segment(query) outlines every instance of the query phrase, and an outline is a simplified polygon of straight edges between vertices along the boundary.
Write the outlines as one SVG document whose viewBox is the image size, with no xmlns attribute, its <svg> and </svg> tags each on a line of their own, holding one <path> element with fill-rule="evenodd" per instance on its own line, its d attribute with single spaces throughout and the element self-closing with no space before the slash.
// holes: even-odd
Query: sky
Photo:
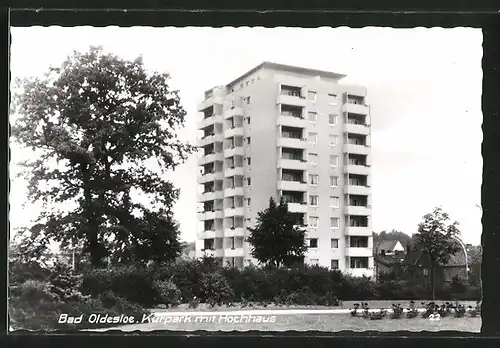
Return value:
<svg viewBox="0 0 500 348">
<path fill-rule="evenodd" d="M 459 221 L 463 239 L 466 243 L 479 244 L 481 232 L 480 190 L 482 177 L 481 133 L 482 34 L 480 29 L 464 28 L 445 29 L 437 28 L 394 29 L 369 27 L 360 29 L 340 28 L 211 28 L 207 27 L 161 28 L 134 27 L 130 28 L 108 27 L 103 28 L 83 27 L 53 27 L 12 28 L 11 61 L 12 80 L 18 77 L 40 76 L 51 66 L 60 65 L 73 50 L 85 51 L 91 46 L 98 46 L 125 59 L 133 59 L 142 54 L 147 70 L 170 73 L 171 87 L 180 91 L 181 103 L 187 113 L 186 125 L 179 135 L 184 140 L 196 144 L 197 103 L 202 100 L 204 91 L 216 85 L 226 84 L 263 61 L 267 61 L 341 73 L 348 76 L 342 82 L 367 86 L 372 116 L 372 227 L 375 232 L 395 229 L 410 234 L 415 233 L 423 215 L 440 205 L 455 220 Z M 196 155 L 167 176 L 182 191 L 174 214 L 180 223 L 182 240 L 192 241 L 196 239 L 197 177 Z M 15 163 L 34 155 L 31 150 L 12 145 L 10 215 L 11 229 L 27 225 L 40 213 L 40 204 L 26 203 L 26 181 L 13 177 L 19 170 Z"/>
</svg>

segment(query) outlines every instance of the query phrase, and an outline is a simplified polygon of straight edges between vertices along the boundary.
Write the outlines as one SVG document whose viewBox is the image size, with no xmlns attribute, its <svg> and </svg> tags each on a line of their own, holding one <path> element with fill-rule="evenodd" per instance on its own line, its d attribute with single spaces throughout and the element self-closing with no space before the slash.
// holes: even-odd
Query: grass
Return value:
<svg viewBox="0 0 500 348">
<path fill-rule="evenodd" d="M 267 331 L 285 331 L 289 330 L 302 331 L 311 331 L 336 332 L 348 330 L 361 332 L 374 330 L 383 332 L 400 331 L 439 331 L 446 330 L 470 332 L 479 332 L 481 325 L 481 318 L 444 318 L 439 321 L 430 321 L 427 319 L 418 318 L 410 319 L 393 319 L 385 318 L 381 320 L 369 320 L 361 318 L 352 317 L 348 314 L 323 314 L 293 315 L 285 314 L 283 315 L 276 315 L 274 323 L 249 323 L 237 324 L 216 320 L 216 322 L 210 323 L 195 323 L 193 318 L 191 323 L 160 323 L 138 324 L 116 327 L 115 329 L 126 331 L 133 331 L 138 330 L 145 331 L 162 330 L 185 331 L 195 331 L 199 330 L 214 331 L 246 331 L 250 330 Z"/>
</svg>

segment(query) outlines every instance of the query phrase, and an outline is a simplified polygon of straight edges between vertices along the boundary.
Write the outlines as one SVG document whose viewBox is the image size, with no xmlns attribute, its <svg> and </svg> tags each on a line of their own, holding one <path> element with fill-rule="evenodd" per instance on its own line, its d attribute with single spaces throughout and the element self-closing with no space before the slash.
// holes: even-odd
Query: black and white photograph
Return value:
<svg viewBox="0 0 500 348">
<path fill-rule="evenodd" d="M 481 108 L 483 41 L 481 29 L 468 28 L 300 27 L 91 27 L 11 27 L 10 186 L 10 243 L 8 252 L 9 284 L 8 310 L 10 331 L 175 331 L 343 332 L 450 331 L 477 333 L 481 330 L 482 281 L 481 206 L 483 115 Z"/>
</svg>

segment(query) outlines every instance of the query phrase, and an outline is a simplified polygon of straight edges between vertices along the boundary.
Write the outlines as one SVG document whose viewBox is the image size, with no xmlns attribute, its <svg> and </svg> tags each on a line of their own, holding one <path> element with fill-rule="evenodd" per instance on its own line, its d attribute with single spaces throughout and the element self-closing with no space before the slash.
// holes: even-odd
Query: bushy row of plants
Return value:
<svg viewBox="0 0 500 348">
<path fill-rule="evenodd" d="M 230 304 L 238 302 L 244 305 L 251 303 L 286 305 L 338 305 L 340 300 L 357 300 L 362 301 L 386 299 L 397 300 L 427 300 L 432 297 L 430 288 L 405 282 L 392 282 L 376 283 L 367 278 L 358 278 L 345 275 L 340 272 L 316 266 L 303 266 L 291 269 L 247 267 L 243 269 L 221 267 L 210 259 L 185 261 L 158 267 L 142 267 L 126 266 L 110 269 L 95 270 L 84 273 L 82 288 L 83 292 L 94 297 L 105 291 L 110 290 L 129 301 L 138 303 L 146 307 L 162 304 L 169 306 L 175 306 L 181 303 L 189 303 L 194 307 L 196 303 L 207 303 L 211 305 Z M 460 294 L 453 292 L 451 287 L 436 291 L 437 300 L 479 300 L 480 294 L 479 289 L 469 289 Z"/>
<path fill-rule="evenodd" d="M 129 301 L 108 290 L 103 291 L 95 296 L 85 295 L 81 292 L 82 276 L 74 274 L 66 265 L 58 264 L 48 270 L 32 265 L 25 267 L 21 265 L 15 265 L 18 271 L 25 270 L 25 272 L 15 272 L 10 288 L 9 301 L 9 308 L 10 326 L 14 329 L 42 330 L 95 328 L 117 325 L 113 323 L 88 323 L 87 319 L 92 314 L 110 317 L 119 316 L 133 316 L 140 319 L 143 315 L 150 313 L 140 305 Z M 83 315 L 85 319 L 80 323 L 59 323 L 60 314 L 65 314 L 69 317 L 79 317 Z M 45 279 L 35 276 L 45 274 Z"/>
<path fill-rule="evenodd" d="M 475 306 L 470 306 L 466 307 L 456 301 L 455 303 L 447 302 L 441 305 L 434 302 L 421 302 L 421 307 L 418 307 L 414 301 L 410 301 L 409 307 L 405 310 L 401 304 L 393 304 L 391 309 L 379 309 L 375 311 L 370 311 L 369 305 L 366 302 L 354 304 L 354 308 L 350 312 L 351 316 L 356 317 L 360 317 L 372 320 L 380 320 L 387 317 L 394 319 L 400 319 L 405 317 L 409 319 L 420 317 L 431 320 L 438 320 L 441 318 L 449 317 L 462 318 L 467 316 L 472 318 L 480 316 L 481 307 L 478 301 Z"/>
</svg>

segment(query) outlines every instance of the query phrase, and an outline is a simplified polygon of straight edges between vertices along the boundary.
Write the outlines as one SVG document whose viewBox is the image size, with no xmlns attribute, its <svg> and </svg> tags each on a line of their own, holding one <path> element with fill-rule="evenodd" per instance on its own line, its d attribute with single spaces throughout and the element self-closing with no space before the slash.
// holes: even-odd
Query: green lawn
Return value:
<svg viewBox="0 0 500 348">
<path fill-rule="evenodd" d="M 427 319 L 418 318 L 410 319 L 393 319 L 387 318 L 380 320 L 371 320 L 360 318 L 354 318 L 347 314 L 313 314 L 303 315 L 285 314 L 283 315 L 277 315 L 274 323 L 251 323 L 239 324 L 223 322 L 207 323 L 158 323 L 129 325 L 113 328 L 125 331 L 131 331 L 138 330 L 145 331 L 158 330 L 191 331 L 201 330 L 214 331 L 231 331 L 235 330 L 240 331 L 256 330 L 263 331 L 285 331 L 289 330 L 302 331 L 314 330 L 328 332 L 337 332 L 345 330 L 360 331 L 370 331 L 372 330 L 386 332 L 395 331 L 437 331 L 446 330 L 470 332 L 480 332 L 481 318 L 454 318 L 448 317 L 444 318 L 439 321 L 430 321 Z"/>
</svg>

